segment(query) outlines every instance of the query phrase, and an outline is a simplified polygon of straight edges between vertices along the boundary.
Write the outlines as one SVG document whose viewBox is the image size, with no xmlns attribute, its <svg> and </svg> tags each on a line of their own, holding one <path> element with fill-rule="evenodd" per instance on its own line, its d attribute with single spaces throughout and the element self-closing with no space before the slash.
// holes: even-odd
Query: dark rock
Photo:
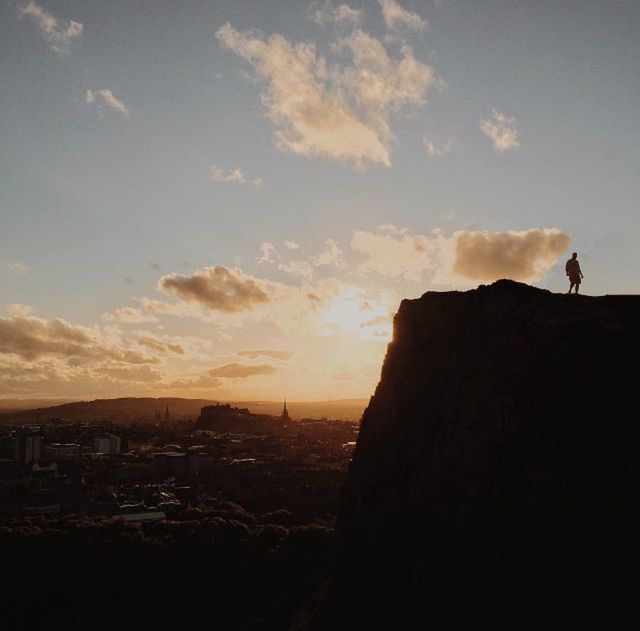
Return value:
<svg viewBox="0 0 640 631">
<path fill-rule="evenodd" d="M 636 620 L 640 462 L 639 403 L 640 297 L 559 295 L 507 280 L 466 292 L 427 293 L 419 299 L 403 301 L 394 322 L 394 340 L 389 344 L 380 382 L 363 417 L 360 435 L 343 491 L 339 524 L 341 561 L 328 594 L 314 621 L 317 628 L 480 628 L 540 629 L 588 627 L 626 628 Z"/>
</svg>

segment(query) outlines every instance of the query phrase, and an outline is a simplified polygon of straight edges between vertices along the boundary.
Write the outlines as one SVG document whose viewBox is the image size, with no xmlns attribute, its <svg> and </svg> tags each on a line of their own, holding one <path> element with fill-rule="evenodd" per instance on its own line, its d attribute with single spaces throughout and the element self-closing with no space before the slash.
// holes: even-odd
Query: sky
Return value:
<svg viewBox="0 0 640 631">
<path fill-rule="evenodd" d="M 558 292 L 567 290 L 564 261 L 577 250 L 584 275 L 583 294 L 638 293 L 640 222 L 640 3 L 634 1 L 354 0 L 350 3 L 262 1 L 0 0 L 0 398 L 182 396 L 222 399 L 316 400 L 370 396 L 376 386 L 398 303 L 430 291 L 465 290 L 506 277 Z"/>
</svg>

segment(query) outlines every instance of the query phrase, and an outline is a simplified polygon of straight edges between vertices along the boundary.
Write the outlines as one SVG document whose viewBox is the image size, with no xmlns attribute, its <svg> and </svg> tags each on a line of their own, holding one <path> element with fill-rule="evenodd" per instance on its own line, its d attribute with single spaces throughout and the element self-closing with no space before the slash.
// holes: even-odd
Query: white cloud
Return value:
<svg viewBox="0 0 640 631">
<path fill-rule="evenodd" d="M 263 182 L 263 177 L 247 178 L 247 177 L 241 168 L 234 168 L 226 171 L 218 166 L 213 165 L 210 170 L 210 180 L 220 182 L 229 182 L 241 184 L 250 184 L 257 187 L 261 186 Z"/>
<path fill-rule="evenodd" d="M 21 18 L 25 16 L 33 22 L 49 45 L 52 50 L 60 55 L 65 55 L 69 53 L 72 41 L 80 36 L 83 31 L 83 25 L 77 21 L 70 20 L 66 26 L 60 24 L 57 18 L 56 18 L 32 0 L 30 0 L 18 7 L 18 13 Z"/>
<path fill-rule="evenodd" d="M 362 11 L 354 9 L 346 4 L 341 4 L 337 6 L 332 5 L 330 1 L 328 0 L 319 6 L 314 2 L 309 8 L 309 16 L 314 22 L 320 26 L 328 24 L 349 25 L 353 26 L 359 24 L 362 18 Z"/>
<path fill-rule="evenodd" d="M 364 167 L 370 164 L 390 165 L 390 146 L 393 139 L 389 119 L 404 108 L 423 104 L 427 90 L 435 81 L 433 70 L 425 64 L 416 60 L 409 46 L 403 45 L 399 58 L 392 58 L 380 41 L 357 29 L 331 47 L 342 61 L 342 53 L 348 52 L 351 64 L 339 63 L 329 68 L 326 61 L 310 43 L 292 43 L 278 34 L 265 38 L 251 32 L 240 32 L 227 23 L 217 31 L 216 36 L 222 44 L 249 62 L 258 77 L 266 82 L 266 88 L 262 95 L 262 101 L 270 118 L 276 127 L 275 140 L 280 149 L 306 156 L 321 156 Z"/>
<path fill-rule="evenodd" d="M 126 117 L 130 117 L 130 112 L 123 102 L 114 96 L 112 92 L 108 89 L 101 89 L 97 90 L 87 89 L 85 97 L 85 102 L 88 104 L 96 104 L 101 112 L 103 105 L 118 112 Z"/>
<path fill-rule="evenodd" d="M 515 125 L 515 118 L 510 118 L 494 109 L 492 113 L 492 120 L 482 119 L 480 126 L 482 132 L 491 140 L 494 150 L 499 153 L 514 149 L 520 145 L 518 137 L 518 132 Z"/>
<path fill-rule="evenodd" d="M 451 152 L 454 150 L 454 142 L 452 138 L 447 138 L 443 143 L 439 144 L 436 143 L 431 140 L 424 138 L 423 142 L 426 150 L 429 155 L 433 157 L 439 157 Z"/>
<path fill-rule="evenodd" d="M 286 248 L 290 250 L 297 250 L 301 247 L 300 246 L 297 242 L 291 241 L 286 240 L 285 243 Z"/>
<path fill-rule="evenodd" d="M 258 265 L 261 265 L 274 262 L 274 257 L 276 253 L 275 248 L 273 244 L 269 242 L 263 242 L 260 247 L 260 256 L 256 258 Z"/>
<path fill-rule="evenodd" d="M 278 265 L 278 269 L 286 273 L 309 280 L 313 277 L 313 268 L 309 262 L 304 260 L 290 260 Z"/>
<path fill-rule="evenodd" d="M 314 258 L 313 262 L 316 267 L 328 265 L 334 265 L 340 267 L 345 265 L 342 255 L 342 251 L 335 240 L 331 239 L 327 239 L 325 243 L 326 247 L 319 255 Z"/>
<path fill-rule="evenodd" d="M 31 315 L 33 311 L 33 306 L 19 303 L 11 303 L 6 305 L 5 306 L 5 311 L 11 315 L 18 316 L 27 316 Z"/>
<path fill-rule="evenodd" d="M 378 0 L 381 7 L 385 25 L 390 29 L 395 29 L 399 27 L 403 27 L 415 32 L 422 31 L 428 26 L 428 22 L 415 13 L 409 11 L 405 9 L 395 0 Z"/>
<path fill-rule="evenodd" d="M 431 235 L 414 235 L 401 232 L 383 231 L 376 232 L 354 231 L 351 243 L 351 247 L 365 256 L 365 260 L 358 267 L 360 273 L 374 272 L 389 277 L 401 277 L 407 280 L 417 282 L 421 280 L 424 272 L 428 271 L 434 273 L 442 266 L 443 252 L 442 254 L 443 238 L 438 232 Z"/>
<path fill-rule="evenodd" d="M 7 263 L 7 267 L 9 271 L 17 275 L 26 275 L 29 271 L 28 266 L 21 262 L 16 260 L 12 260 Z"/>
</svg>

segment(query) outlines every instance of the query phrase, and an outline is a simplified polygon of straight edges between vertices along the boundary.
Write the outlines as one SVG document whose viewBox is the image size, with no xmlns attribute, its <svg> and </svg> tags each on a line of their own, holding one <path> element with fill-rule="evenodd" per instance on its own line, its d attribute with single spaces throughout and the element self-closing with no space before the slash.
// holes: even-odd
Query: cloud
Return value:
<svg viewBox="0 0 640 631">
<path fill-rule="evenodd" d="M 528 282 L 540 280 L 556 262 L 558 257 L 569 245 L 569 236 L 556 228 L 491 233 L 479 231 L 459 231 L 448 237 L 438 230 L 426 235 L 410 234 L 405 231 L 383 231 L 379 228 L 376 232 L 354 231 L 351 243 L 351 247 L 366 257 L 357 270 L 364 274 L 372 272 L 391 278 L 400 278 L 420 283 L 426 274 L 432 283 L 455 285 L 470 281 L 493 281 L 503 277 Z"/>
<path fill-rule="evenodd" d="M 242 169 L 238 168 L 234 168 L 227 171 L 215 165 L 211 166 L 209 179 L 218 182 L 229 182 L 241 184 L 250 184 L 257 187 L 261 186 L 263 182 L 263 177 L 247 178 Z"/>
<path fill-rule="evenodd" d="M 510 118 L 494 109 L 492 113 L 492 120 L 481 119 L 480 129 L 491 140 L 494 150 L 498 153 L 502 153 L 517 148 L 520 144 L 518 138 L 518 132 L 515 126 L 515 118 Z"/>
<path fill-rule="evenodd" d="M 275 248 L 273 244 L 269 242 L 263 242 L 260 247 L 260 256 L 256 258 L 257 263 L 260 265 L 274 262 Z"/>
<path fill-rule="evenodd" d="M 259 375 L 268 375 L 276 372 L 276 368 L 270 365 L 249 365 L 234 363 L 233 363 L 215 368 L 209 371 L 209 376 L 216 378 L 230 378 L 234 379 L 239 378 L 246 378 Z"/>
<path fill-rule="evenodd" d="M 5 311 L 11 315 L 18 316 L 29 316 L 33 312 L 33 308 L 31 305 L 27 305 L 19 303 L 11 303 L 6 305 L 5 306 Z"/>
<path fill-rule="evenodd" d="M 319 156 L 363 167 L 373 164 L 390 165 L 390 147 L 393 137 L 390 127 L 390 117 L 407 107 L 422 105 L 427 89 L 436 81 L 430 67 L 414 58 L 410 47 L 403 45 L 400 58 L 391 58 L 381 42 L 359 29 L 334 44 L 332 50 L 342 58 L 346 52 L 351 60 L 350 64 L 336 64 L 330 68 L 312 43 L 292 43 L 277 33 L 266 38 L 251 32 L 240 32 L 227 23 L 215 33 L 222 44 L 250 63 L 258 77 L 267 83 L 261 98 L 268 115 L 276 127 L 275 140 L 279 149 L 305 156 Z"/>
<path fill-rule="evenodd" d="M 237 354 L 239 356 L 247 357 L 251 359 L 255 359 L 261 357 L 267 357 L 284 361 L 290 359 L 293 353 L 289 351 L 275 350 L 247 350 L 243 351 L 238 351 Z"/>
<path fill-rule="evenodd" d="M 28 266 L 21 262 L 16 260 L 12 260 L 7 263 L 7 267 L 9 271 L 17 275 L 26 275 L 29 271 Z"/>
<path fill-rule="evenodd" d="M 309 8 L 309 16 L 318 26 L 324 26 L 328 24 L 347 25 L 354 26 L 360 23 L 362 16 L 362 11 L 354 9 L 347 4 L 333 5 L 328 0 L 318 7 L 317 3 L 312 3 Z"/>
<path fill-rule="evenodd" d="M 163 353 L 171 352 L 179 354 L 184 354 L 184 349 L 181 345 L 168 343 L 148 336 L 140 336 L 137 342 L 141 345 Z"/>
<path fill-rule="evenodd" d="M 289 260 L 278 265 L 278 269 L 288 274 L 309 280 L 313 277 L 313 267 L 308 261 L 302 260 Z"/>
<path fill-rule="evenodd" d="M 381 226 L 376 232 L 360 231 L 354 231 L 351 242 L 351 247 L 365 256 L 365 260 L 360 265 L 358 269 L 360 273 L 374 272 L 389 277 L 401 277 L 415 282 L 420 281 L 424 272 L 428 270 L 434 272 L 442 265 L 442 237 L 438 233 L 430 235 L 413 235 L 400 232 L 392 232 L 388 230 L 389 226 Z"/>
<path fill-rule="evenodd" d="M 159 371 L 153 370 L 150 366 L 146 365 L 130 367 L 126 366 L 106 365 L 99 368 L 97 372 L 116 380 L 129 383 L 133 382 L 144 383 L 151 383 L 161 381 L 162 375 Z"/>
<path fill-rule="evenodd" d="M 491 233 L 485 232 L 463 232 L 455 234 L 455 259 L 453 265 L 454 273 L 474 281 L 492 281 L 502 278 L 508 278 L 521 281 L 530 282 L 539 280 L 546 275 L 562 253 L 569 247 L 570 237 L 558 229 L 551 229 L 532 229 L 527 231 Z"/>
<path fill-rule="evenodd" d="M 423 139 L 425 149 L 430 156 L 435 157 L 439 157 L 451 152 L 454 150 L 454 142 L 452 138 L 447 138 L 442 144 L 438 144 L 426 138 Z"/>
<path fill-rule="evenodd" d="M 172 274 L 164 276 L 159 280 L 159 288 L 171 293 L 186 302 L 199 304 L 211 310 L 227 313 L 232 313 L 252 309 L 259 305 L 269 303 L 269 298 L 261 281 L 246 274 L 237 269 L 228 269 L 222 266 L 200 268 L 191 276 Z"/>
<path fill-rule="evenodd" d="M 293 241 L 290 241 L 286 240 L 285 243 L 286 248 L 290 250 L 297 250 L 301 247 L 300 246 L 299 244 Z"/>
<path fill-rule="evenodd" d="M 342 255 L 342 251 L 335 240 L 331 239 L 326 239 L 326 247 L 313 261 L 315 266 L 318 267 L 328 265 L 334 265 L 340 267 L 345 265 Z"/>
<path fill-rule="evenodd" d="M 21 18 L 25 16 L 33 22 L 49 45 L 52 50 L 60 55 L 65 55 L 69 53 L 72 41 L 80 36 L 83 31 L 83 25 L 77 21 L 70 20 L 66 26 L 60 24 L 57 19 L 32 0 L 30 0 L 18 7 L 18 13 Z"/>
<path fill-rule="evenodd" d="M 378 0 L 381 7 L 384 21 L 388 29 L 392 30 L 399 27 L 403 27 L 409 30 L 418 32 L 424 30 L 428 26 L 428 22 L 415 13 L 409 11 L 405 9 L 395 0 Z"/>
<path fill-rule="evenodd" d="M 122 307 L 108 313 L 103 314 L 102 319 L 108 322 L 118 322 L 130 324 L 152 322 L 158 321 L 154 314 L 145 313 L 139 309 L 131 307 Z"/>
<path fill-rule="evenodd" d="M 32 361 L 44 356 L 54 356 L 72 358 L 109 359 L 132 364 L 157 363 L 157 358 L 146 357 L 139 353 L 100 341 L 95 333 L 85 328 L 73 325 L 60 319 L 46 320 L 34 317 L 13 316 L 8 318 L 0 317 L 0 353 L 16 355 L 27 361 Z"/>
<path fill-rule="evenodd" d="M 93 90 L 89 89 L 86 91 L 85 102 L 88 104 L 96 104 L 101 112 L 103 105 L 118 112 L 126 117 L 130 117 L 130 112 L 123 102 L 114 96 L 112 92 L 108 89 Z"/>
<path fill-rule="evenodd" d="M 166 387 L 171 389 L 188 390 L 192 389 L 199 390 L 219 389 L 224 385 L 224 381 L 220 379 L 214 378 L 207 375 L 202 375 L 198 377 L 189 379 L 181 379 L 170 382 Z"/>
</svg>

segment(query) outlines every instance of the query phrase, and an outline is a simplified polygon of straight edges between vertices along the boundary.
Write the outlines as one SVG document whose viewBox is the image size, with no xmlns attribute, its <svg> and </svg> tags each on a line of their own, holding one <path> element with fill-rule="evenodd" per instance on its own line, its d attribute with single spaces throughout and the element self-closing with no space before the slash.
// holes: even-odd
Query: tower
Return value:
<svg viewBox="0 0 640 631">
<path fill-rule="evenodd" d="M 280 418 L 281 421 L 287 421 L 291 420 L 288 412 L 287 407 L 286 399 L 284 400 L 283 409 Z"/>
<path fill-rule="evenodd" d="M 170 419 L 170 415 L 168 405 L 168 403 L 165 410 L 165 422 L 168 422 Z"/>
</svg>

